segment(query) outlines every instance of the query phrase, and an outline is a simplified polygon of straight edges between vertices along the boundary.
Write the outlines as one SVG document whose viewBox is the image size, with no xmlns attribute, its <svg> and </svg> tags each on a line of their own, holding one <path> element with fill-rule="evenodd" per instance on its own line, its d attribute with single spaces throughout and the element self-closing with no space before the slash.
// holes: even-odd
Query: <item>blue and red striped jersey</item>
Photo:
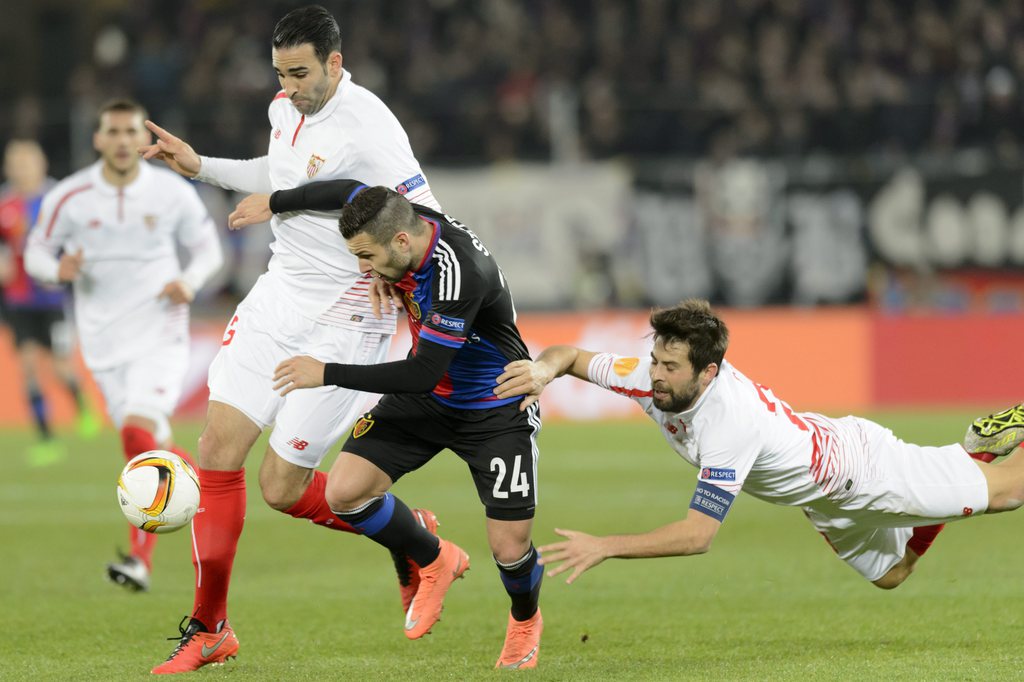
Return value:
<svg viewBox="0 0 1024 682">
<path fill-rule="evenodd" d="M 431 244 L 419 267 L 408 275 L 398 286 L 403 290 L 412 340 L 411 355 L 415 355 L 423 342 L 458 349 L 447 371 L 432 392 L 433 397 L 447 406 L 463 409 L 482 409 L 495 407 L 521 400 L 521 396 L 499 400 L 493 393 L 497 378 L 509 362 L 530 357 L 516 325 L 516 314 L 512 297 L 504 277 L 494 258 L 473 232 L 452 218 L 415 204 L 416 214 L 433 228 Z"/>
</svg>

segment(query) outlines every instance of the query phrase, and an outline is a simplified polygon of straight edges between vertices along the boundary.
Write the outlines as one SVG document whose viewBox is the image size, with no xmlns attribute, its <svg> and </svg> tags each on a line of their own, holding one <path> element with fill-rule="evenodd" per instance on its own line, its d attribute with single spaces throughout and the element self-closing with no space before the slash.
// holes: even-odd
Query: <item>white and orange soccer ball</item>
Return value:
<svg viewBox="0 0 1024 682">
<path fill-rule="evenodd" d="M 199 507 L 200 489 L 198 477 L 192 466 L 178 455 L 163 450 L 153 450 L 136 456 L 128 462 L 120 474 L 117 485 L 117 496 L 119 505 L 125 516 L 132 525 L 150 533 L 168 533 L 179 529 L 189 524 Z"/>
</svg>

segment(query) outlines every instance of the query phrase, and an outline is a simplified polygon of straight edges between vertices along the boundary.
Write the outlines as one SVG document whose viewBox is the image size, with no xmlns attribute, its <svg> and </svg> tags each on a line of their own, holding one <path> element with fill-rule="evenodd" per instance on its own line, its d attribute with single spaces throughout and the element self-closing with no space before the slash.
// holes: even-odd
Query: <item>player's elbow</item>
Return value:
<svg viewBox="0 0 1024 682">
<path fill-rule="evenodd" d="M 697 538 L 692 544 L 689 551 L 686 553 L 689 555 L 697 555 L 704 554 L 710 551 L 713 539 L 713 537 L 709 537 L 707 538 Z"/>
</svg>

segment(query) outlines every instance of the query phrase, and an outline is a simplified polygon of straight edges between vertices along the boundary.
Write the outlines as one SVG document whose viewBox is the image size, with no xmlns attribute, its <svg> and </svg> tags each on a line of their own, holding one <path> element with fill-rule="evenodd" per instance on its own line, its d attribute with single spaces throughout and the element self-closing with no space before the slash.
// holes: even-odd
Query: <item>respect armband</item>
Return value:
<svg viewBox="0 0 1024 682">
<path fill-rule="evenodd" d="M 699 481 L 692 500 L 690 504 L 690 508 L 709 516 L 722 523 L 736 496 L 708 482 Z"/>
</svg>

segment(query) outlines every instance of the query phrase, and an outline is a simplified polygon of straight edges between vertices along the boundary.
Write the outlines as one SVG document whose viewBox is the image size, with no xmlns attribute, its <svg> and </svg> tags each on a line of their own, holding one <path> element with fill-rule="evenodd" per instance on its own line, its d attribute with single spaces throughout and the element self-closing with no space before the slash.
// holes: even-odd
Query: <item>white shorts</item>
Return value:
<svg viewBox="0 0 1024 682">
<path fill-rule="evenodd" d="M 135 415 L 148 418 L 157 423 L 156 438 L 159 443 L 167 440 L 171 435 L 168 419 L 173 413 L 179 400 L 188 366 L 189 354 L 189 342 L 187 336 L 183 342 L 175 342 L 150 349 L 146 355 L 109 368 L 90 370 L 104 397 L 108 414 L 119 430 L 126 416 Z"/>
<path fill-rule="evenodd" d="M 826 502 L 805 508 L 805 512 L 817 530 L 822 533 L 843 560 L 870 581 L 878 580 L 903 558 L 914 527 L 937 524 L 961 519 L 986 512 L 988 503 L 988 487 L 983 472 L 959 444 L 940 447 L 928 447 L 909 444 L 895 437 L 891 431 L 867 420 L 857 419 L 865 445 L 875 464 L 875 475 L 865 482 L 856 496 L 829 510 Z"/>
<path fill-rule="evenodd" d="M 220 350 L 209 368 L 210 400 L 226 403 L 242 412 L 262 429 L 275 424 L 269 443 L 274 452 L 287 461 L 301 467 L 316 468 L 331 447 L 362 413 L 367 397 L 367 393 L 335 387 L 296 390 L 283 397 L 273 389 L 273 375 L 278 363 L 297 355 L 308 355 L 322 361 L 349 364 L 378 364 L 385 361 L 391 336 L 377 332 L 359 332 L 318 323 L 299 314 L 273 294 L 269 288 L 258 284 L 239 306 L 228 324 Z"/>
</svg>

